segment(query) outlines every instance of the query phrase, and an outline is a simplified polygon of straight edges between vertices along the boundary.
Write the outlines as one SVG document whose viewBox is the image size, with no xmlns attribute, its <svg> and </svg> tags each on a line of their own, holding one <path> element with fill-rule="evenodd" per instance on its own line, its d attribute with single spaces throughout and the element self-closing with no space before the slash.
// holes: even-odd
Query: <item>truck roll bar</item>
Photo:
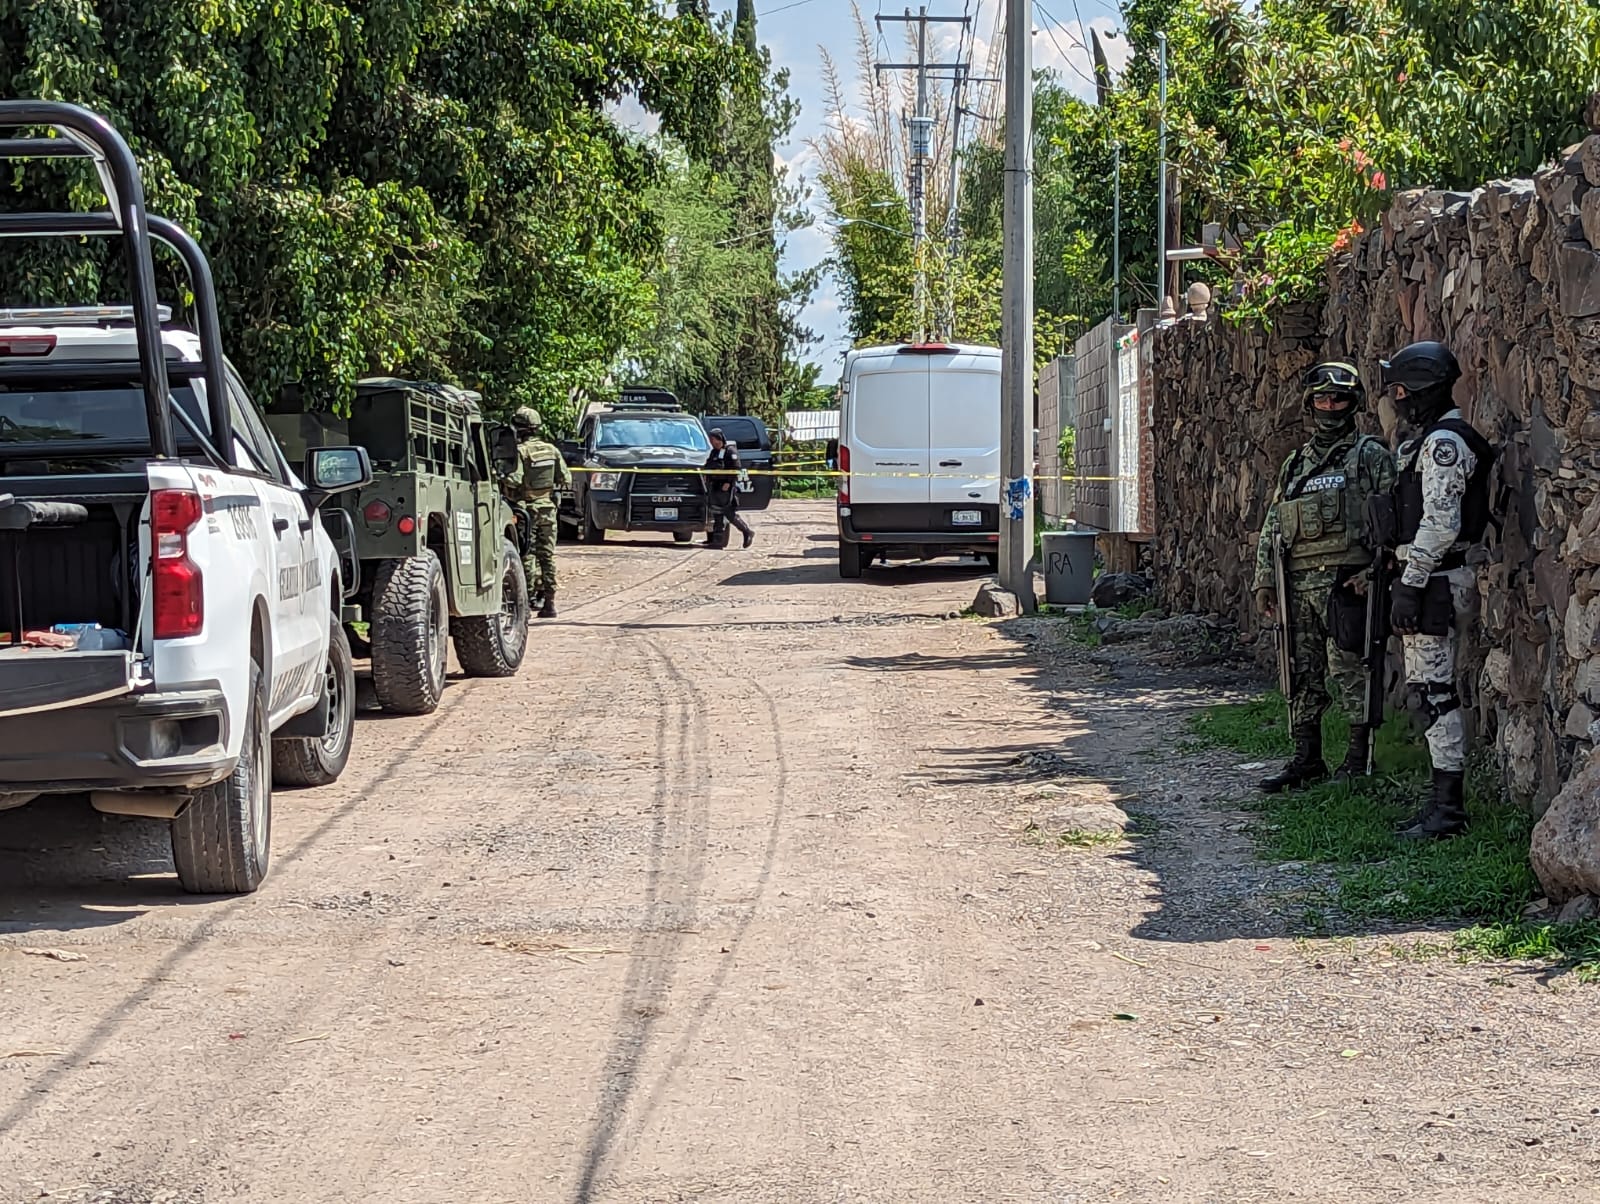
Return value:
<svg viewBox="0 0 1600 1204">
<path fill-rule="evenodd" d="M 174 221 L 147 213 L 140 169 L 126 141 L 105 117 L 73 104 L 38 100 L 0 100 L 0 160 L 91 159 L 110 207 L 106 212 L 0 213 L 0 237 L 72 238 L 122 236 L 130 288 L 141 380 L 154 453 L 170 459 L 177 456 L 167 369 L 154 277 L 152 238 L 168 246 L 183 260 L 195 297 L 196 318 L 213 444 L 225 459 L 231 452 L 233 440 L 215 287 L 209 264 L 195 240 Z M 2 136 L 9 130 L 52 127 L 62 137 Z"/>
</svg>

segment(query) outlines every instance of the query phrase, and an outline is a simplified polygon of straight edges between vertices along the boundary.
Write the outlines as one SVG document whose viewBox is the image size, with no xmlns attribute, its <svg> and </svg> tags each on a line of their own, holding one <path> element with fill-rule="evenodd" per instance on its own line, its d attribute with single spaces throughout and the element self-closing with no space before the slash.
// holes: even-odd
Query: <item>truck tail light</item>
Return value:
<svg viewBox="0 0 1600 1204">
<path fill-rule="evenodd" d="M 391 509 L 387 503 L 381 500 L 373 500 L 366 505 L 362 511 L 363 518 L 369 526 L 380 530 L 388 525 L 391 517 Z"/>
<path fill-rule="evenodd" d="M 153 634 L 156 639 L 181 638 L 198 634 L 205 625 L 202 572 L 189 555 L 188 535 L 203 516 L 203 506 L 198 493 L 187 490 L 156 490 L 151 496 L 153 571 Z"/>
<path fill-rule="evenodd" d="M 850 463 L 850 453 L 848 447 L 841 444 L 838 449 L 838 457 L 839 471 L 845 475 L 841 475 L 837 496 L 837 505 L 848 505 L 850 501 L 849 481 Z"/>
</svg>

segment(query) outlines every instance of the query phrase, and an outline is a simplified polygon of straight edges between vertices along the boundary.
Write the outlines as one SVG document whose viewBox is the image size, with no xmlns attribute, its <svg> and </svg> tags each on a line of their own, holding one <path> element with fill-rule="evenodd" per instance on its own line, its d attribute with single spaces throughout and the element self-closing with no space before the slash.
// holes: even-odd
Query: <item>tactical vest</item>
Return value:
<svg viewBox="0 0 1600 1204">
<path fill-rule="evenodd" d="M 1424 444 L 1433 433 L 1443 430 L 1459 434 L 1475 457 L 1475 465 L 1461 502 L 1461 524 L 1457 544 L 1472 544 L 1481 541 L 1487 528 L 1490 511 L 1490 483 L 1495 455 L 1494 447 L 1471 425 L 1460 419 L 1441 419 L 1428 428 L 1411 446 L 1414 450 L 1409 465 L 1399 471 L 1394 488 L 1397 537 L 1400 544 L 1409 544 L 1415 539 L 1424 515 L 1424 503 L 1420 462 Z M 1456 567 L 1464 561 L 1457 554 L 1453 564 L 1441 562 L 1440 569 Z"/>
<path fill-rule="evenodd" d="M 556 461 L 560 454 L 557 448 L 541 440 L 527 440 L 518 447 L 522 466 L 522 489 L 531 493 L 546 495 L 554 488 L 556 481 Z"/>
<path fill-rule="evenodd" d="M 1276 505 L 1279 528 L 1287 553 L 1289 571 L 1302 571 L 1344 566 L 1363 566 L 1370 562 L 1371 554 L 1361 541 L 1363 519 L 1355 483 L 1360 467 L 1362 449 L 1374 437 L 1361 435 L 1336 465 L 1327 465 L 1290 489 L 1291 496 Z M 1291 477 L 1300 471 L 1297 459 Z"/>
</svg>

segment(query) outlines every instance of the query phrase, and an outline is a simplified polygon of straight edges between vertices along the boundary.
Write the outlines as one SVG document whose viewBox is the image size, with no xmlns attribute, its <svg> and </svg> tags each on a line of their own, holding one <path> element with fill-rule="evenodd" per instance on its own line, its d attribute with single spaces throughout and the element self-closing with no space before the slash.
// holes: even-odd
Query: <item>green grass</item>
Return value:
<svg viewBox="0 0 1600 1204">
<path fill-rule="evenodd" d="M 1405 715 L 1391 717 L 1379 733 L 1376 778 L 1354 784 L 1325 783 L 1303 790 L 1250 800 L 1259 818 L 1252 828 L 1259 854 L 1267 860 L 1303 862 L 1333 867 L 1336 885 L 1322 906 L 1309 910 L 1305 922 L 1316 931 L 1331 930 L 1330 909 L 1347 923 L 1370 924 L 1462 923 L 1469 925 L 1452 938 L 1451 949 L 1461 957 L 1558 961 L 1578 969 L 1584 977 L 1600 977 L 1600 924 L 1536 924 L 1522 920 L 1523 910 L 1540 892 L 1527 858 L 1533 818 L 1526 810 L 1502 803 L 1492 774 L 1481 765 L 1468 774 L 1468 807 L 1471 823 L 1467 833 L 1450 841 L 1409 842 L 1396 839 L 1394 826 L 1417 806 L 1428 788 L 1428 754 Z M 1287 757 L 1291 751 L 1283 701 L 1276 693 L 1241 704 L 1209 707 L 1191 719 L 1191 746 L 1222 747 L 1264 761 Z M 1349 733 L 1344 717 L 1330 715 L 1324 725 L 1325 754 L 1331 763 L 1342 759 Z"/>
<path fill-rule="evenodd" d="M 1058 839 L 1065 846 L 1082 849 L 1094 849 L 1122 843 L 1126 836 L 1122 831 L 1086 830 L 1069 830 L 1059 834 Z"/>
<path fill-rule="evenodd" d="M 1091 604 L 1080 611 L 1070 611 L 1047 604 L 1041 605 L 1038 613 L 1043 616 L 1061 618 L 1068 626 L 1068 638 L 1073 642 L 1088 647 L 1099 647 L 1103 643 L 1101 633 L 1094 627 L 1098 620 L 1109 615 L 1123 619 L 1138 619 L 1150 610 L 1159 609 L 1153 599 L 1142 599 L 1123 604 L 1114 608 L 1103 610 Z"/>
</svg>

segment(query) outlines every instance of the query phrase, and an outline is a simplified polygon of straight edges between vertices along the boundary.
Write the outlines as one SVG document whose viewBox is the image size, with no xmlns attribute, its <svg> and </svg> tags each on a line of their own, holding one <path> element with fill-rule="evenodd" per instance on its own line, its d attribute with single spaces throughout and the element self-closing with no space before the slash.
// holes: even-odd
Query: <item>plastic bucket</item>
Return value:
<svg viewBox="0 0 1600 1204">
<path fill-rule="evenodd" d="M 1041 533 L 1041 555 L 1047 603 L 1057 605 L 1087 605 L 1093 588 L 1096 532 L 1088 529 Z"/>
</svg>

